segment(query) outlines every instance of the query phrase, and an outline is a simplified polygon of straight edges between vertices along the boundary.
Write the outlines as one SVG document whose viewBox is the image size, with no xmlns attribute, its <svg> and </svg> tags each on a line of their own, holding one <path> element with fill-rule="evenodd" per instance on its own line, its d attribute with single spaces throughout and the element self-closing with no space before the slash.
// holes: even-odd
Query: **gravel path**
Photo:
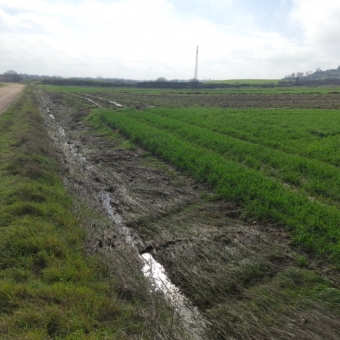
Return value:
<svg viewBox="0 0 340 340">
<path fill-rule="evenodd" d="M 21 91 L 23 90 L 24 86 L 25 85 L 17 84 L 8 84 L 10 85 L 4 87 L 0 87 L 0 114 L 5 111 L 16 98 Z"/>
</svg>

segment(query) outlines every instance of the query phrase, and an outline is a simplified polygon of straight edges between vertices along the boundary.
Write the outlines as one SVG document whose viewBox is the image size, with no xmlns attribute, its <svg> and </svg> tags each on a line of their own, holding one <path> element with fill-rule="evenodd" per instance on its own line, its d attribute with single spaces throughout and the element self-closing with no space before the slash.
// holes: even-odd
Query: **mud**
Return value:
<svg viewBox="0 0 340 340">
<path fill-rule="evenodd" d="M 145 160 L 142 150 L 134 150 L 116 149 L 114 143 L 108 146 L 108 141 L 93 134 L 89 134 L 89 126 L 78 121 L 79 114 L 68 115 L 67 108 L 55 106 L 41 90 L 38 96 L 40 102 L 41 110 L 46 112 L 46 124 L 53 140 L 59 152 L 66 171 L 65 185 L 88 206 L 102 214 L 105 213 L 113 223 L 112 227 L 108 230 L 100 230 L 96 224 L 88 234 L 87 248 L 89 252 L 95 252 L 99 249 L 108 248 L 112 249 L 129 246 L 140 254 L 139 258 L 142 264 L 142 271 L 149 279 L 154 290 L 163 292 L 168 303 L 173 306 L 184 321 L 186 326 L 196 339 L 200 339 L 204 322 L 199 312 L 181 292 L 169 279 L 163 266 L 155 260 L 151 254 L 145 251 L 146 245 L 134 229 L 126 225 L 125 221 L 131 225 L 139 221 L 144 221 L 156 214 L 168 211 L 198 198 L 190 189 L 190 185 L 186 187 L 174 185 L 171 174 L 159 176 L 160 171 L 156 169 L 150 169 L 142 164 Z M 83 95 L 83 100 L 90 101 L 95 107 L 99 104 Z M 157 203 L 149 199 L 157 196 Z M 131 170 L 126 173 L 125 169 Z"/>
<path fill-rule="evenodd" d="M 196 339 L 201 339 L 201 328 L 203 328 L 204 321 L 197 308 L 193 307 L 190 302 L 173 283 L 169 279 L 164 267 L 154 259 L 154 257 L 149 252 L 145 251 L 139 251 L 141 260 L 143 261 L 142 273 L 149 279 L 155 292 L 159 291 L 163 293 L 169 304 L 174 307 L 186 324 L 191 333 L 194 334 Z M 111 194 L 106 192 L 104 193 L 100 193 L 101 199 L 110 217 L 115 223 L 117 233 L 121 236 L 123 240 L 132 248 L 138 251 L 135 246 L 138 245 L 143 244 L 143 241 L 138 238 L 138 236 L 133 237 L 133 230 L 130 228 L 125 226 L 122 218 L 111 205 Z M 108 239 L 112 243 L 106 244 L 110 247 L 114 247 L 112 240 Z M 99 240 L 98 246 L 103 248 L 103 242 Z"/>
<path fill-rule="evenodd" d="M 145 93 L 138 93 L 123 91 L 117 91 L 111 94 L 107 92 L 99 93 L 102 100 L 113 100 L 117 101 L 123 105 L 140 109 L 150 107 L 167 107 L 171 108 L 180 107 L 190 107 L 194 106 L 214 108 L 280 108 L 313 109 L 317 108 L 322 109 L 340 109 L 340 93 L 333 93 L 323 94 L 319 93 L 299 94 L 245 94 L 241 93 L 237 94 L 217 94 L 200 92 L 196 93 L 192 93 L 166 92 L 157 94 Z"/>
<path fill-rule="evenodd" d="M 96 96 L 92 96 L 88 94 L 82 93 L 81 94 L 82 96 L 88 99 L 91 98 L 93 98 L 101 100 L 102 102 L 112 104 L 117 107 L 120 108 L 121 108 L 125 106 L 121 104 L 111 100 L 106 99 L 102 97 Z M 90 101 L 92 101 L 91 99 Z"/>
<path fill-rule="evenodd" d="M 154 158 L 147 152 L 123 139 L 117 130 L 115 138 L 102 136 L 83 120 L 91 108 L 110 105 L 113 110 L 119 106 L 109 102 L 130 104 L 114 93 L 115 99 L 101 93 L 97 98 L 81 95 L 77 96 L 46 93 L 38 90 L 37 95 L 46 118 L 46 125 L 59 153 L 65 170 L 64 181 L 67 189 L 87 206 L 110 220 L 109 227 L 103 226 L 99 221 L 85 226 L 88 233 L 86 248 L 89 253 L 107 249 L 114 255 L 117 249 L 124 249 L 127 243 L 147 261 L 140 267 L 146 275 L 153 267 L 159 276 L 154 282 L 154 286 L 174 284 L 169 290 L 175 290 L 177 296 L 196 306 L 205 319 L 205 336 L 191 327 L 194 338 L 220 339 L 300 339 L 291 333 L 290 325 L 294 325 L 294 332 L 301 335 L 308 328 L 309 339 L 338 339 L 340 324 L 337 320 L 340 314 L 324 307 L 320 302 L 310 301 L 306 296 L 297 301 L 279 297 L 283 288 L 276 282 L 283 277 L 289 283 L 291 271 L 301 272 L 296 264 L 298 259 L 305 254 L 294 248 L 285 232 L 278 226 L 251 220 L 235 203 L 216 200 L 212 190 L 181 174 L 172 167 Z M 307 320 L 317 320 L 318 313 L 323 315 L 324 328 L 314 324 L 297 323 L 296 318 L 301 314 Z M 138 105 L 157 105 L 157 100 L 150 100 L 150 96 Z M 158 260 L 158 265 L 147 265 L 152 258 Z M 339 274 L 331 270 L 326 276 L 333 275 L 336 280 Z M 258 305 L 268 306 L 269 312 L 264 308 L 257 310 Z M 262 296 L 262 290 L 269 293 Z M 298 309 L 295 303 L 302 303 Z"/>
</svg>

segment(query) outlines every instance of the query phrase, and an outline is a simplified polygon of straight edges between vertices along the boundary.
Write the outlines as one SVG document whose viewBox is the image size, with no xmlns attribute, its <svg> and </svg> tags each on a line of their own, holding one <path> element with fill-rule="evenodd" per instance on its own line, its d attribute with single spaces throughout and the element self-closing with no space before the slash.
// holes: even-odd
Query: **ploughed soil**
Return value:
<svg viewBox="0 0 340 340">
<path fill-rule="evenodd" d="M 25 85 L 19 84 L 9 84 L 9 85 L 2 87 L 0 87 L 0 114 L 6 110 L 15 99 L 18 95 L 23 89 Z"/>
<path fill-rule="evenodd" d="M 95 96 L 108 99 L 112 97 L 118 102 L 130 107 L 142 108 L 150 106 L 163 107 L 187 107 L 198 106 L 214 108 L 270 108 L 323 109 L 340 109 L 340 93 L 335 92 L 326 94 L 316 93 L 300 94 L 302 93 L 290 94 L 245 94 L 241 93 L 237 94 L 215 94 L 202 91 L 196 92 L 192 91 L 183 93 L 179 92 L 163 91 L 165 92 L 155 94 L 142 92 L 142 93 L 127 91 L 116 91 L 113 95 L 109 92 L 104 92 Z"/>
<path fill-rule="evenodd" d="M 99 106 L 108 106 L 114 109 L 115 105 L 106 102 L 103 94 L 91 96 L 43 92 L 37 89 L 37 95 L 51 137 L 54 141 L 65 169 L 64 182 L 72 194 L 97 214 L 107 215 L 102 203 L 103 197 L 110 197 L 109 204 L 133 232 L 133 240 L 140 253 L 150 252 L 164 265 L 170 278 L 202 313 L 206 321 L 206 339 L 340 339 L 340 301 L 334 301 L 340 280 L 338 272 L 329 266 L 324 266 L 309 256 L 296 249 L 283 229 L 269 223 L 259 223 L 247 216 L 235 203 L 218 200 L 210 188 L 184 176 L 171 166 L 155 158 L 146 151 L 124 139 L 117 130 L 113 136 L 97 130 L 84 120 L 92 108 Z M 106 247 L 113 253 L 123 245 L 125 241 L 118 229 L 120 223 L 111 223 L 110 228 L 84 220 L 84 226 L 88 232 L 86 247 L 90 253 Z M 155 98 L 151 95 L 134 95 L 121 102 L 126 94 L 120 93 L 114 100 L 125 105 L 137 106 L 158 105 L 163 98 Z M 247 103 L 246 96 L 235 96 L 239 102 Z M 256 96 L 248 95 L 249 105 L 256 100 Z M 313 99 L 305 100 L 300 107 L 306 107 Z M 218 100 L 221 96 L 213 94 L 211 101 Z M 190 96 L 184 99 L 192 105 Z M 317 98 L 322 106 L 321 94 Z"/>
</svg>

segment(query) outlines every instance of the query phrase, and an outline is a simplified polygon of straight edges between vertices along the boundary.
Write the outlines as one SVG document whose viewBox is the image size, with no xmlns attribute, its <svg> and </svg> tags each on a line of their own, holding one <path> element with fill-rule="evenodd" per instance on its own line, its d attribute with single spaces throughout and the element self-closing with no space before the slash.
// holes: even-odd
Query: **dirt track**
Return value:
<svg viewBox="0 0 340 340">
<path fill-rule="evenodd" d="M 2 87 L 0 89 L 0 114 L 5 111 L 16 98 L 20 92 L 21 92 L 24 87 L 24 85 L 18 84 L 9 84 L 8 86 Z"/>
</svg>

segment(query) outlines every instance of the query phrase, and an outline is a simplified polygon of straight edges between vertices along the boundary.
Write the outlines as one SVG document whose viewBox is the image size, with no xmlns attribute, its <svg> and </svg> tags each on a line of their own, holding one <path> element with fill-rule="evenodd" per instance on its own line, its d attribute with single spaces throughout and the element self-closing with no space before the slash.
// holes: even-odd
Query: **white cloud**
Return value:
<svg viewBox="0 0 340 340">
<path fill-rule="evenodd" d="M 0 8 L 8 8 L 21 11 L 34 11 L 35 13 L 55 15 L 65 15 L 65 14 L 73 11 L 74 6 L 67 1 L 63 2 L 62 1 L 51 3 L 51 1 L 41 0 L 0 0 Z"/>
<path fill-rule="evenodd" d="M 304 33 L 306 41 L 309 44 L 316 47 L 325 48 L 332 50 L 340 51 L 340 37 L 339 33 L 340 29 L 340 2 L 337 0 L 294 0 L 294 8 L 291 15 L 292 19 L 300 26 Z"/>
<path fill-rule="evenodd" d="M 233 17 L 222 25 L 195 15 L 179 15 L 179 9 L 168 0 L 130 0 L 108 1 L 92 0 L 73 2 L 62 0 L 58 1 L 26 0 L 0 0 L 0 36 L 1 72 L 12 69 L 22 72 L 44 74 L 59 74 L 63 76 L 96 76 L 119 77 L 139 79 L 154 79 L 160 76 L 189 79 L 193 76 L 196 47 L 199 44 L 199 78 L 222 78 L 281 77 L 294 71 L 307 70 L 325 55 L 313 47 L 313 41 L 330 42 L 337 38 L 332 36 L 336 15 L 330 10 L 323 12 L 326 17 L 334 21 L 334 25 L 329 24 L 328 34 L 323 35 L 312 27 L 312 21 L 305 12 L 310 2 L 317 7 L 318 0 L 294 0 L 295 7 L 291 18 L 302 27 L 307 41 L 302 44 L 277 32 L 267 32 L 259 30 L 252 13 L 246 10 L 237 18 Z M 209 0 L 210 5 L 222 8 L 232 8 L 233 0 Z M 321 24 L 324 17 L 312 17 Z M 203 0 L 194 0 L 199 4 Z"/>
<path fill-rule="evenodd" d="M 339 33 L 340 29 L 340 2 L 336 0 L 293 0 L 293 9 L 290 16 L 291 22 L 303 31 L 303 39 L 301 43 L 302 44 L 311 50 L 311 56 L 308 57 L 310 69 L 314 70 L 319 67 L 323 69 L 334 68 L 338 66 L 340 58 L 340 37 Z"/>
<path fill-rule="evenodd" d="M 9 31 L 16 31 L 25 29 L 29 29 L 32 27 L 27 23 L 23 22 L 18 18 L 10 15 L 0 8 L 0 27 L 2 32 Z"/>
</svg>

